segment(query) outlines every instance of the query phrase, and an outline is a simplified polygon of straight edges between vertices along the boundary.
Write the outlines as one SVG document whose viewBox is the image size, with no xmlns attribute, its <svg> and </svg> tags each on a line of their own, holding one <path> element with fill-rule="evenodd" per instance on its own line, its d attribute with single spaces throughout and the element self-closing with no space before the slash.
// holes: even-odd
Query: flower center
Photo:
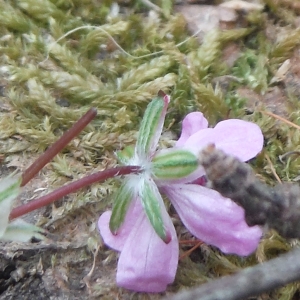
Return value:
<svg viewBox="0 0 300 300">
<path fill-rule="evenodd" d="M 208 181 L 206 176 L 204 174 L 203 176 L 198 178 L 189 184 L 194 184 L 202 186 L 206 186 L 206 185 Z"/>
</svg>

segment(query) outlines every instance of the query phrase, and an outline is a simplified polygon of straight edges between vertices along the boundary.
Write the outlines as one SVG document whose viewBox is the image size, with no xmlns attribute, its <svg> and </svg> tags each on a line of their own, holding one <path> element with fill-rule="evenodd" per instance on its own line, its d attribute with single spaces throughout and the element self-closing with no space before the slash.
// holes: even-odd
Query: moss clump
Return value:
<svg viewBox="0 0 300 300">
<path fill-rule="evenodd" d="M 265 96 L 273 86 L 269 83 L 279 67 L 285 60 L 293 57 L 293 51 L 299 44 L 299 31 L 296 27 L 296 18 L 300 11 L 294 1 L 265 0 L 266 13 L 254 12 L 247 15 L 247 27 L 221 31 L 213 31 L 206 35 L 200 46 L 194 37 L 181 44 L 189 35 L 185 28 L 185 21 L 181 15 L 172 13 L 172 1 L 155 1 L 156 11 L 149 12 L 149 7 L 139 1 L 127 2 L 121 0 L 118 8 L 113 1 L 43 0 L 8 1 L 0 2 L 0 45 L 1 85 L 5 91 L 0 99 L 0 152 L 4 159 L 4 164 L 21 169 L 49 145 L 91 106 L 95 106 L 99 113 L 97 119 L 55 159 L 38 180 L 48 188 L 53 189 L 68 181 L 116 164 L 115 151 L 135 142 L 137 130 L 146 105 L 160 89 L 171 94 L 172 100 L 165 125 L 173 124 L 171 130 L 180 133 L 180 123 L 184 115 L 195 110 L 201 110 L 213 126 L 217 121 L 230 117 L 243 118 L 257 123 L 262 128 L 265 138 L 265 151 L 252 163 L 261 179 L 272 185 L 275 180 L 264 154 L 268 155 L 279 177 L 284 181 L 297 180 L 299 175 L 300 157 L 293 154 L 280 161 L 279 156 L 290 151 L 299 151 L 299 131 L 263 113 L 265 109 Z M 54 224 L 53 232 L 62 233 L 67 240 L 76 240 L 71 228 L 64 226 L 75 220 L 81 235 L 97 234 L 95 230 L 97 217 L 112 201 L 108 196 L 115 190 L 115 181 L 109 181 L 73 195 L 39 220 L 49 228 Z M 231 256 L 224 256 L 211 248 L 202 249 L 201 254 L 206 253 L 205 265 L 200 259 L 194 261 L 186 258 L 180 265 L 175 285 L 171 289 L 199 284 L 212 277 L 228 274 L 256 262 L 254 255 L 246 260 Z M 256 254 L 258 261 L 266 260 L 290 249 L 291 245 L 277 236 L 271 235 L 264 238 Z M 249 113 L 245 99 L 240 97 L 236 92 L 240 87 L 255 91 L 262 101 Z M 292 93 L 287 93 L 287 119 L 299 124 L 299 102 Z M 239 57 L 232 67 L 223 62 L 223 49 L 230 42 L 234 42 L 240 49 Z M 299 289 L 298 284 L 292 284 L 279 290 L 276 299 L 291 299 Z M 213 84 L 214 79 L 227 74 L 236 79 L 224 88 Z M 107 293 L 115 289 L 113 282 L 100 288 Z M 111 254 L 102 249 L 99 256 L 108 261 Z M 99 285 L 90 290 L 99 294 Z M 145 295 L 134 296 L 143 299 Z M 296 71 L 289 76 L 297 76 Z M 64 264 L 56 260 L 56 265 Z M 67 103 L 63 108 L 60 103 Z M 154 299 L 160 296 L 150 296 Z"/>
</svg>

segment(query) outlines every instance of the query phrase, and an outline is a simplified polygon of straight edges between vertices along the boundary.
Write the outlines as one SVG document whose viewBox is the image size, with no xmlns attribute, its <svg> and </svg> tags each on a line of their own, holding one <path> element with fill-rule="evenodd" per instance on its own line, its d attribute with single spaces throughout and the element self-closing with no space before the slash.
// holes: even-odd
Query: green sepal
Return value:
<svg viewBox="0 0 300 300">
<path fill-rule="evenodd" d="M 178 179 L 183 178 L 187 176 L 196 170 L 198 166 L 198 160 L 196 156 L 191 152 L 186 150 L 178 149 L 173 149 L 170 151 L 163 152 L 158 154 L 153 158 L 151 167 L 153 175 L 156 179 L 165 180 Z"/>
<path fill-rule="evenodd" d="M 142 158 L 146 158 L 148 154 L 155 151 L 156 145 L 160 136 L 165 115 L 163 113 L 166 106 L 165 101 L 163 97 L 156 97 L 149 103 L 144 114 L 141 124 L 136 145 L 137 155 Z"/>
<path fill-rule="evenodd" d="M 134 155 L 134 146 L 131 145 L 126 147 L 123 150 L 115 152 L 119 163 L 123 165 L 128 165 L 131 158 L 132 159 Z"/>
<path fill-rule="evenodd" d="M 117 232 L 120 227 L 123 223 L 125 219 L 126 214 L 130 204 L 133 198 L 133 188 L 129 183 L 129 178 L 122 183 L 122 184 L 116 193 L 115 196 L 112 212 L 109 225 L 110 229 L 113 234 L 117 234 Z"/>
<path fill-rule="evenodd" d="M 145 180 L 143 185 L 140 191 L 142 204 L 146 214 L 152 226 L 156 233 L 164 242 L 168 243 L 171 239 L 165 228 L 162 213 L 162 208 L 159 199 L 163 203 L 161 196 L 156 186 L 152 181 L 148 182 Z"/>
</svg>

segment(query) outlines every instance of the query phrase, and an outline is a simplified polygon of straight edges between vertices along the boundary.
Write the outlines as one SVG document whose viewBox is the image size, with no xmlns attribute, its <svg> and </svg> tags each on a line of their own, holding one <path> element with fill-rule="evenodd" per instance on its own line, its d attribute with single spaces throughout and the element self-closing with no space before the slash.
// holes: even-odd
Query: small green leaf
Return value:
<svg viewBox="0 0 300 300">
<path fill-rule="evenodd" d="M 0 206 L 3 200 L 4 201 L 11 198 L 15 198 L 18 195 L 21 183 L 21 177 L 10 177 L 10 176 L 5 178 L 0 181 Z"/>
<path fill-rule="evenodd" d="M 27 242 L 29 241 L 34 237 L 42 240 L 46 237 L 40 233 L 44 233 L 44 230 L 38 227 L 26 222 L 21 219 L 17 219 L 8 224 L 5 233 L 1 236 L 1 240 L 8 241 Z"/>
<path fill-rule="evenodd" d="M 113 234 L 116 234 L 118 230 L 123 223 L 125 219 L 126 214 L 130 204 L 133 198 L 133 191 L 134 191 L 133 187 L 130 183 L 130 176 L 128 176 L 129 178 L 122 183 L 116 194 L 113 207 L 109 225 L 110 229 Z"/>
<path fill-rule="evenodd" d="M 168 103 L 165 97 L 156 97 L 149 103 L 145 112 L 140 128 L 137 141 L 136 148 L 137 153 L 140 158 L 146 158 L 150 156 L 155 152 L 159 138 L 160 137 L 164 121 L 166 110 Z"/>
<path fill-rule="evenodd" d="M 192 153 L 186 150 L 178 149 L 171 149 L 156 155 L 152 161 L 152 171 L 155 178 L 163 180 L 178 179 L 183 178 L 187 176 L 196 170 L 198 166 L 198 160 L 196 156 Z"/>
<path fill-rule="evenodd" d="M 18 195 L 20 190 L 21 181 L 21 177 L 6 177 L 0 181 L 0 238 L 2 237 L 5 232 L 8 225 L 9 217 L 13 201 Z"/>
<path fill-rule="evenodd" d="M 163 219 L 162 214 L 162 209 L 166 209 L 161 207 L 160 203 L 163 203 L 162 199 L 160 201 L 161 196 L 154 182 L 149 180 L 149 182 L 145 180 L 143 185 L 141 188 L 141 201 L 147 216 L 153 228 L 157 234 L 163 241 L 167 243 L 170 241 L 170 237 L 165 228 Z"/>
</svg>

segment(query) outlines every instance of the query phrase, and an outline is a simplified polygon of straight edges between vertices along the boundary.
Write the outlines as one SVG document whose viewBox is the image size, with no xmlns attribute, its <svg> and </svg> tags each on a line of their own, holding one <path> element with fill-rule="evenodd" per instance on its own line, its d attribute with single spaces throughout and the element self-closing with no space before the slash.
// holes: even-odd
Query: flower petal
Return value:
<svg viewBox="0 0 300 300">
<path fill-rule="evenodd" d="M 181 135 L 176 144 L 177 148 L 183 145 L 189 137 L 199 131 L 208 127 L 208 122 L 201 112 L 193 112 L 191 113 L 190 113 L 183 119 L 182 124 L 182 130 Z"/>
<path fill-rule="evenodd" d="M 262 132 L 259 126 L 251 122 L 247 122 L 242 120 L 234 119 L 220 122 L 215 126 L 214 130 L 214 134 L 218 137 L 218 141 L 215 145 L 222 150 L 227 153 L 235 156 L 241 160 L 246 161 L 252 158 L 258 154 L 262 149 L 264 140 Z"/>
<path fill-rule="evenodd" d="M 190 137 L 183 146 L 184 148 L 194 152 L 196 155 L 206 146 L 211 143 L 214 143 L 217 147 L 225 152 L 238 158 L 243 161 L 247 161 L 257 155 L 261 150 L 263 146 L 263 136 L 261 130 L 257 125 L 253 123 L 235 119 L 227 120 L 218 123 L 214 129 L 209 128 L 201 130 Z"/>
<path fill-rule="evenodd" d="M 171 233 L 171 241 L 167 244 L 161 240 L 152 227 L 148 219 L 144 213 L 141 213 L 123 248 L 118 262 L 117 279 L 117 285 L 128 289 L 141 292 L 149 292 L 153 293 L 162 292 L 166 289 L 167 285 L 173 282 L 174 280 L 178 263 L 178 257 L 179 251 L 178 246 L 178 242 L 175 230 L 170 218 L 168 218 L 168 229 Z"/>
<path fill-rule="evenodd" d="M 252 253 L 258 245 L 262 232 L 258 226 L 249 227 L 244 220 L 244 210 L 228 198 L 223 198 L 218 192 L 198 185 L 190 184 L 184 185 L 175 185 L 171 188 L 165 188 L 165 192 L 174 206 L 182 221 L 190 232 L 198 238 L 209 244 L 216 246 L 221 249 L 224 253 L 233 253 L 244 256 Z"/>
</svg>

